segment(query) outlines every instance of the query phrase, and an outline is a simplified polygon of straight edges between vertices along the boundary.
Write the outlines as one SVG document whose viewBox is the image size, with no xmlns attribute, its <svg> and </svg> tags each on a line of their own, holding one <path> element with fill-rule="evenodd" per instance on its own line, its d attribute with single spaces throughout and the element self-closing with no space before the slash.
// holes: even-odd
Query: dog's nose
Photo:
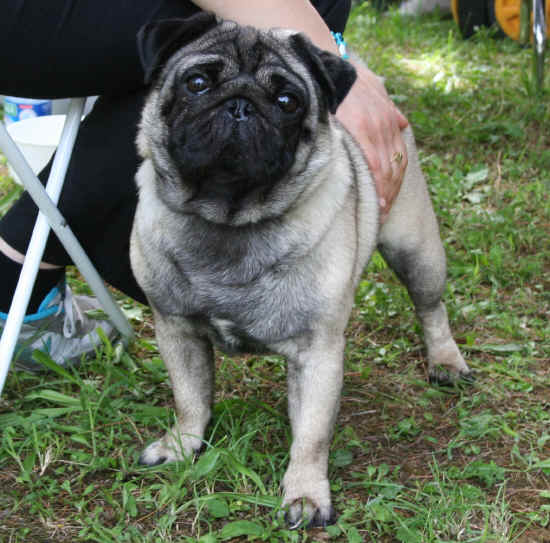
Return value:
<svg viewBox="0 0 550 543">
<path fill-rule="evenodd" d="M 246 99 L 241 97 L 228 100 L 227 105 L 227 111 L 231 116 L 235 120 L 239 122 L 248 120 L 250 116 L 254 113 L 255 109 L 252 103 Z"/>
</svg>

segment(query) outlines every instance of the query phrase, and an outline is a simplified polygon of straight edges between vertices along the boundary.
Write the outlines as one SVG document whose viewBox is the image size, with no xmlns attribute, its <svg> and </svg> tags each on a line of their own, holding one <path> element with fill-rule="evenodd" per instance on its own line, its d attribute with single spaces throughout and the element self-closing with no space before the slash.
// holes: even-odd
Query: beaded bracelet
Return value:
<svg viewBox="0 0 550 543">
<path fill-rule="evenodd" d="M 342 59 L 347 60 L 349 59 L 349 56 L 347 52 L 347 44 L 343 37 L 342 33 L 338 32 L 336 33 L 331 31 L 331 34 L 335 41 Z"/>
</svg>

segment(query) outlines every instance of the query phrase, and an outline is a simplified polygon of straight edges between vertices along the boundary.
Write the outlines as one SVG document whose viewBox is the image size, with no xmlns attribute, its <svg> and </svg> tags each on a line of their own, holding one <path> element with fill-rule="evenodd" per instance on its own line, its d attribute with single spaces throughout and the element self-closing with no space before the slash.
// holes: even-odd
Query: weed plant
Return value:
<svg viewBox="0 0 550 543">
<path fill-rule="evenodd" d="M 93 359 L 67 371 L 40 357 L 48 372 L 38 375 L 12 371 L 0 402 L 0 542 L 92 541 L 128 543 L 250 541 L 286 542 L 537 543 L 550 542 L 550 154 L 548 92 L 537 97 L 530 80 L 531 51 L 483 29 L 467 42 L 461 39 L 453 22 L 432 15 L 408 20 L 393 12 L 383 16 L 365 3 L 355 8 L 346 36 L 375 72 L 385 75 L 387 88 L 414 128 L 447 251 L 449 282 L 446 297 L 454 334 L 478 379 L 472 387 L 450 389 L 427 385 L 424 354 L 408 296 L 379 255 L 375 255 L 359 287 L 347 337 L 345 388 L 330 460 L 332 491 L 339 520 L 327 529 L 289 531 L 280 516 L 280 482 L 287 463 L 290 438 L 287 416 L 284 360 L 274 357 L 217 358 L 217 387 L 214 417 L 206 435 L 206 451 L 196 459 L 154 468 L 139 467 L 137 459 L 145 445 L 162 434 L 173 423 L 172 398 L 165 370 L 154 341 L 150 311 L 120 296 L 119 301 L 134 323 L 139 338 L 128 352 L 106 342 Z M 0 211 L 4 211 L 19 191 L 4 172 L 0 186 Z M 73 271 L 71 282 L 78 292 L 88 289 Z"/>
</svg>

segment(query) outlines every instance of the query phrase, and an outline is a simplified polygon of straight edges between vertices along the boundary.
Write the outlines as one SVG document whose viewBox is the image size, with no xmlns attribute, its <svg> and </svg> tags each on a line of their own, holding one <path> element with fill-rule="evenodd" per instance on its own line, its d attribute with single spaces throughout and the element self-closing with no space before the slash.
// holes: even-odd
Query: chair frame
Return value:
<svg viewBox="0 0 550 543">
<path fill-rule="evenodd" d="M 533 0 L 532 4 L 533 22 L 533 38 L 534 42 L 533 65 L 533 77 L 535 81 L 537 92 L 541 93 L 544 89 L 544 65 L 547 36 L 547 26 L 548 22 L 545 19 L 545 9 L 544 0 Z M 529 27 L 529 12 L 526 16 L 524 9 L 522 13 L 523 16 L 522 25 Z M 550 0 L 545 1 L 550 2 Z"/>
<path fill-rule="evenodd" d="M 120 333 L 126 345 L 133 339 L 133 329 L 107 289 L 100 276 L 58 209 L 57 205 L 80 124 L 86 98 L 72 98 L 59 143 L 45 189 L 18 148 L 9 135 L 4 125 L 0 122 L 0 148 L 39 209 L 38 215 L 0 341 L 0 394 L 2 393 L 17 341 L 51 228 L 58 237 L 69 255 L 97 297 L 104 310 Z"/>
</svg>

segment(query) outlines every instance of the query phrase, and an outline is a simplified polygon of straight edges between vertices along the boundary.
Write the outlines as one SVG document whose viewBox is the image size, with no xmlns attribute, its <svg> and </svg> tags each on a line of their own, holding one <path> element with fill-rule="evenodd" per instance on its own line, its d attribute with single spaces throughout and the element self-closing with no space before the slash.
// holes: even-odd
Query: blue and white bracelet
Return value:
<svg viewBox="0 0 550 543">
<path fill-rule="evenodd" d="M 341 58 L 345 60 L 349 60 L 349 56 L 347 52 L 347 44 L 343 37 L 342 33 L 338 32 L 335 32 L 331 31 L 331 34 L 335 41 L 339 51 Z"/>
</svg>

